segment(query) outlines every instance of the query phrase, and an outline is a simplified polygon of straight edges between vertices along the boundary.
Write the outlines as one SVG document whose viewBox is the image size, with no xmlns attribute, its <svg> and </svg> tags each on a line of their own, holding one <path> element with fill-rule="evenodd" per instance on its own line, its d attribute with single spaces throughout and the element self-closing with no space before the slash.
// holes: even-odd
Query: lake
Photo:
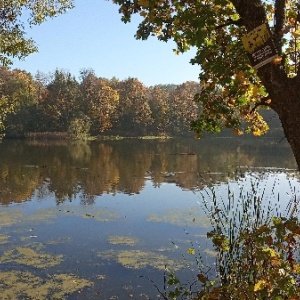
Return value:
<svg viewBox="0 0 300 300">
<path fill-rule="evenodd" d="M 297 198 L 299 183 L 295 160 L 287 142 L 269 138 L 252 139 L 248 138 L 205 138 L 201 140 L 185 139 L 151 140 L 129 139 L 110 141 L 74 142 L 62 141 L 24 141 L 4 140 L 0 145 L 0 284 L 1 299 L 158 299 L 164 290 L 164 269 L 174 270 L 180 277 L 192 282 L 197 274 L 196 257 L 187 253 L 187 248 L 198 248 L 201 258 L 201 264 L 209 268 L 215 264 L 215 254 L 205 234 L 210 230 L 203 203 L 210 203 L 212 189 L 225 202 L 229 189 L 238 195 L 249 195 L 254 188 L 263 197 L 265 210 L 271 212 L 270 202 L 274 207 L 274 212 L 285 209 L 290 201 Z"/>
</svg>

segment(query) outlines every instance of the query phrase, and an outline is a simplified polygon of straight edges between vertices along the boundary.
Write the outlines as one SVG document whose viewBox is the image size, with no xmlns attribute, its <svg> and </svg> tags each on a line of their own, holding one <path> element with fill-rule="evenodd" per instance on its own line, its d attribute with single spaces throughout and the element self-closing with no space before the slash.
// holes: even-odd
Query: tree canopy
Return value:
<svg viewBox="0 0 300 300">
<path fill-rule="evenodd" d="M 197 100 L 202 104 L 202 112 L 198 119 L 192 123 L 192 127 L 200 135 L 203 131 L 220 132 L 224 127 L 231 128 L 237 135 L 247 132 L 251 132 L 256 136 L 264 134 L 268 129 L 268 125 L 263 119 L 259 111 L 260 106 L 265 106 L 273 108 L 279 116 L 287 138 L 292 147 L 296 160 L 300 164 L 299 120 L 300 108 L 300 5 L 298 1 L 292 0 L 231 0 L 211 0 L 191 1 L 171 0 L 167 1 L 157 0 L 112 0 L 119 5 L 119 10 L 125 23 L 130 21 L 133 14 L 139 14 L 142 18 L 137 30 L 136 38 L 144 40 L 151 36 L 155 36 L 162 41 L 174 40 L 176 47 L 175 52 L 180 53 L 188 50 L 192 47 L 196 47 L 198 54 L 190 61 L 201 66 L 200 80 L 203 86 L 202 92 L 198 95 Z M 269 63 L 255 69 L 251 64 L 243 42 L 244 36 L 265 23 L 270 29 L 271 41 L 275 48 L 278 56 Z M 263 43 L 262 39 L 251 43 Z"/>
<path fill-rule="evenodd" d="M 30 38 L 26 37 L 25 26 L 27 23 L 31 26 L 40 24 L 48 18 L 52 18 L 65 12 L 73 7 L 73 0 L 49 0 L 45 1 L 35 0 L 0 0 L 0 64 L 5 65 L 12 64 L 11 57 L 17 57 L 21 59 L 34 52 L 37 51 L 34 41 Z"/>
<path fill-rule="evenodd" d="M 151 87 L 147 87 L 136 78 L 129 78 L 122 80 L 115 78 L 109 79 L 96 76 L 93 70 L 82 70 L 79 82 L 70 72 L 58 70 L 46 75 L 39 71 L 34 78 L 30 73 L 15 69 L 11 71 L 3 66 L 0 70 L 0 138 L 5 135 L 9 137 L 22 137 L 34 132 L 47 132 L 64 134 L 68 132 L 70 138 L 83 139 L 91 135 L 107 134 L 136 136 L 143 135 L 189 135 L 189 123 L 197 118 L 199 109 L 193 99 L 194 95 L 200 92 L 202 86 L 197 82 L 186 82 L 180 85 L 172 85 L 172 89 L 159 85 Z"/>
</svg>

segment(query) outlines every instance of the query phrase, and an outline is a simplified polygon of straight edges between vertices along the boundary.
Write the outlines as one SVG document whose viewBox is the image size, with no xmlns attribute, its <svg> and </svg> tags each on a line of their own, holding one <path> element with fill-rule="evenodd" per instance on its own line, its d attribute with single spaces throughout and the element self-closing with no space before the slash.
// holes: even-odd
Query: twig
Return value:
<svg viewBox="0 0 300 300">
<path fill-rule="evenodd" d="M 152 279 L 146 276 L 141 275 L 138 277 L 143 278 L 144 278 L 150 281 L 157 290 L 159 294 L 163 297 L 164 300 L 168 300 L 168 298 L 163 294 L 165 293 L 162 293 L 158 287 Z"/>
<path fill-rule="evenodd" d="M 240 19 L 235 21 L 230 18 L 229 18 L 226 23 L 222 24 L 219 25 L 215 27 L 215 30 L 220 29 L 224 27 L 226 27 L 230 25 L 242 26 L 243 25 L 243 21 L 240 17 Z"/>
</svg>

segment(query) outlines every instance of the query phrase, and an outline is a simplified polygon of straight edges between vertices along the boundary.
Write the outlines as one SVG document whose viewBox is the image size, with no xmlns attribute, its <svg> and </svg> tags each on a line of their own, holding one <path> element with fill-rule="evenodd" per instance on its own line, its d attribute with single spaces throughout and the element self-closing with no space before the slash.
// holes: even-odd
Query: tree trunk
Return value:
<svg viewBox="0 0 300 300">
<path fill-rule="evenodd" d="M 262 80 L 271 100 L 270 106 L 278 115 L 280 120 L 286 137 L 291 147 L 298 166 L 298 170 L 300 170 L 300 87 L 299 76 L 292 78 L 288 78 L 284 70 L 279 66 L 271 63 L 258 70 L 258 75 Z"/>
<path fill-rule="evenodd" d="M 290 145 L 294 155 L 298 168 L 299 171 L 300 169 L 300 110 L 298 110 L 297 117 L 285 118 L 280 118 L 284 131 L 286 137 Z"/>
<path fill-rule="evenodd" d="M 291 147 L 298 166 L 298 170 L 300 170 L 300 86 L 299 75 L 293 78 L 288 78 L 282 67 L 271 63 L 269 63 L 258 70 L 258 75 L 262 81 L 268 93 L 271 100 L 270 106 L 278 115 L 280 120 L 286 137 Z"/>
<path fill-rule="evenodd" d="M 300 63 L 298 64 L 297 75 L 293 78 L 288 78 L 283 65 L 275 65 L 270 63 L 260 68 L 259 67 L 257 74 L 262 81 L 267 91 L 271 101 L 270 107 L 277 113 L 281 121 L 285 135 L 291 147 L 298 166 L 298 170 L 300 170 Z M 242 24 L 249 31 L 262 24 L 267 22 L 267 20 L 264 6 L 261 0 L 232 0 L 233 3 L 242 20 Z M 276 12 L 275 16 L 276 20 L 274 30 L 274 34 L 273 38 L 279 54 L 281 54 L 281 43 L 278 39 L 278 34 L 282 29 L 285 16 L 285 0 L 277 0 L 274 2 Z"/>
<path fill-rule="evenodd" d="M 281 99 L 281 105 L 280 109 L 275 109 L 281 121 L 284 132 L 287 139 L 290 145 L 292 150 L 298 166 L 298 170 L 300 170 L 300 94 L 296 95 L 295 96 L 294 91 L 287 90 L 282 92 L 285 92 L 285 97 Z"/>
</svg>

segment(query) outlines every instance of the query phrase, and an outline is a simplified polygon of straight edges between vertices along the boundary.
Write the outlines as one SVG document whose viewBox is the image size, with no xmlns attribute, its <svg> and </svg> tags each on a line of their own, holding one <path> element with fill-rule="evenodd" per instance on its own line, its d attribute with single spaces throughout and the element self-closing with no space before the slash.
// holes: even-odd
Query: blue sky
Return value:
<svg viewBox="0 0 300 300">
<path fill-rule="evenodd" d="M 194 49 L 183 55 L 175 55 L 172 50 L 175 46 L 172 42 L 166 43 L 159 41 L 153 37 L 146 41 L 137 40 L 134 38 L 139 18 L 135 17 L 131 23 L 125 25 L 121 20 L 121 16 L 118 12 L 118 6 L 109 1 L 103 0 L 76 0 L 74 9 L 54 19 L 50 19 L 41 25 L 28 29 L 27 34 L 34 39 L 39 49 L 38 53 L 31 54 L 23 61 L 16 60 L 12 68 L 19 68 L 35 74 L 38 70 L 46 73 L 51 72 L 58 68 L 68 71 L 77 77 L 82 68 L 91 68 L 95 70 L 97 76 L 109 78 L 114 76 L 122 80 L 131 77 L 135 77 L 148 86 L 158 84 L 174 83 L 179 84 L 189 80 L 198 81 L 199 67 L 188 63 L 195 53 Z"/>
</svg>

